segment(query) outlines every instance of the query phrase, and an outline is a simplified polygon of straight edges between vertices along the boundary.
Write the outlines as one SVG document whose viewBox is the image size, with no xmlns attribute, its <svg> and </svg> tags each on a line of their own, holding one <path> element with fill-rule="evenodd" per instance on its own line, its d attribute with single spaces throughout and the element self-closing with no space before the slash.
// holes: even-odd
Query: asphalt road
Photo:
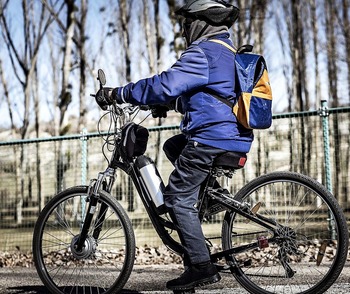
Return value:
<svg viewBox="0 0 350 294">
<path fill-rule="evenodd" d="M 135 265 L 132 274 L 124 288 L 123 293 L 162 294 L 173 293 L 165 288 L 166 281 L 175 278 L 182 272 L 182 268 L 177 265 L 165 265 L 139 266 Z M 26 268 L 17 267 L 13 268 L 0 268 L 0 294 L 44 294 L 48 293 L 38 277 L 34 268 Z M 211 294 L 245 294 L 247 292 L 241 288 L 230 274 L 224 274 L 220 282 L 201 288 L 196 289 L 196 293 Z M 350 293 L 350 264 L 347 263 L 341 275 L 337 281 L 327 293 L 341 294 Z"/>
</svg>

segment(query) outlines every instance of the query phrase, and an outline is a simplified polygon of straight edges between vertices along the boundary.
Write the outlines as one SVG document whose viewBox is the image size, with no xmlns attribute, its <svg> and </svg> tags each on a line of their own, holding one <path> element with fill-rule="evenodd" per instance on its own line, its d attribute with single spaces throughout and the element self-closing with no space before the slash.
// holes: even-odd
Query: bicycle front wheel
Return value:
<svg viewBox="0 0 350 294">
<path fill-rule="evenodd" d="M 77 251 L 75 245 L 88 209 L 88 186 L 77 186 L 64 191 L 55 196 L 45 207 L 40 214 L 35 226 L 33 240 L 33 257 L 37 271 L 42 281 L 51 293 L 118 293 L 126 283 L 131 273 L 135 257 L 135 239 L 130 220 L 121 205 L 106 192 L 101 191 L 89 232 L 81 251 Z"/>
<path fill-rule="evenodd" d="M 237 213 L 227 212 L 223 225 L 223 249 L 229 249 L 245 245 L 245 250 L 232 256 L 228 263 L 232 265 L 231 270 L 238 282 L 251 293 L 323 293 L 335 282 L 342 270 L 347 257 L 348 244 L 349 238 L 346 220 L 335 198 L 318 182 L 308 177 L 293 172 L 276 172 L 259 177 L 250 182 L 235 195 L 235 199 L 250 204 L 251 210 L 263 219 L 271 220 L 270 225 L 274 224 L 274 229 L 263 224 L 247 220 Z"/>
</svg>

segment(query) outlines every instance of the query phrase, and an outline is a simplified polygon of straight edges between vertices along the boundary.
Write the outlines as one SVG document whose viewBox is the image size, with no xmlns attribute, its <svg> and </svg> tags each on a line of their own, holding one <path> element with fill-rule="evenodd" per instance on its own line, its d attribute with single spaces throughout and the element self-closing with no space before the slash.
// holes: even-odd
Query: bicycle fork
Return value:
<svg viewBox="0 0 350 294">
<path fill-rule="evenodd" d="M 98 178 L 91 181 L 88 190 L 88 197 L 85 201 L 89 203 L 82 226 L 81 231 L 79 235 L 76 239 L 76 241 L 73 245 L 76 252 L 82 252 L 86 246 L 86 242 L 90 237 L 90 242 L 94 243 L 92 247 L 96 248 L 97 244 L 96 242 L 102 229 L 103 222 L 104 222 L 108 207 L 108 204 L 102 203 L 97 217 L 94 225 L 94 229 L 91 237 L 88 236 L 89 232 L 99 199 L 99 192 L 101 189 L 109 193 L 113 185 L 115 178 L 115 169 L 111 168 L 107 168 L 107 170 L 98 174 Z M 109 177 L 109 182 L 107 185 L 106 178 Z"/>
</svg>

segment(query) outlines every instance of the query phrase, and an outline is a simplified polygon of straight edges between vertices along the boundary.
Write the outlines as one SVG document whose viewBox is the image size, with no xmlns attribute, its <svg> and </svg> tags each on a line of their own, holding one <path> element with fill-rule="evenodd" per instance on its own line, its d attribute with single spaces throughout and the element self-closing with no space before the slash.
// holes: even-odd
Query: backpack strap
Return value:
<svg viewBox="0 0 350 294">
<path fill-rule="evenodd" d="M 234 106 L 234 103 L 224 98 L 223 98 L 215 93 L 215 92 L 209 89 L 207 89 L 206 88 L 205 93 L 211 94 L 210 95 L 217 99 L 231 108 Z"/>
<path fill-rule="evenodd" d="M 234 103 L 233 103 L 211 91 L 207 91 L 210 95 L 217 99 L 231 108 L 234 106 Z M 225 42 L 221 40 L 215 39 L 211 39 L 207 40 L 209 41 L 220 44 L 224 46 L 235 54 L 237 53 L 237 50 L 235 49 L 231 46 Z"/>
<path fill-rule="evenodd" d="M 251 53 L 253 50 L 253 46 L 248 44 L 244 45 L 243 45 L 237 50 L 237 54 L 247 53 Z"/>
<path fill-rule="evenodd" d="M 209 39 L 208 41 L 214 42 L 220 44 L 224 46 L 228 49 L 231 50 L 235 55 L 237 52 L 238 51 L 231 46 L 225 42 L 221 40 L 215 39 Z"/>
<path fill-rule="evenodd" d="M 209 41 L 214 42 L 220 44 L 224 46 L 228 49 L 230 50 L 235 54 L 249 53 L 253 51 L 253 46 L 247 44 L 240 47 L 237 50 L 225 42 L 221 40 L 215 39 L 211 39 L 207 41 Z"/>
</svg>

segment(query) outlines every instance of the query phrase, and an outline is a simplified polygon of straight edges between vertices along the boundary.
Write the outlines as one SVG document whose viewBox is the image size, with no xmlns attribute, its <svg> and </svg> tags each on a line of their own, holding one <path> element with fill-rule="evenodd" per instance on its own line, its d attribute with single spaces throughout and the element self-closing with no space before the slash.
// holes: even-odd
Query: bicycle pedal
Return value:
<svg viewBox="0 0 350 294">
<path fill-rule="evenodd" d="M 259 202 L 255 204 L 250 210 L 253 215 L 257 215 L 256 214 L 260 208 L 262 203 L 260 202 Z M 249 223 L 250 221 L 251 220 L 247 219 L 246 218 L 245 223 Z"/>
<path fill-rule="evenodd" d="M 319 249 L 319 251 L 317 255 L 316 261 L 316 265 L 319 266 L 320 266 L 321 263 L 325 255 L 326 250 L 328 243 L 328 241 L 324 240 L 321 245 Z"/>
<path fill-rule="evenodd" d="M 226 271 L 230 269 L 230 266 L 226 264 L 220 264 L 214 263 L 214 264 L 219 272 L 221 272 Z"/>
<path fill-rule="evenodd" d="M 195 293 L 195 289 L 193 287 L 192 289 L 180 290 L 173 290 L 173 293 L 176 294 L 190 294 Z"/>
<path fill-rule="evenodd" d="M 260 208 L 262 203 L 260 202 L 258 202 L 258 203 L 254 205 L 254 206 L 251 210 L 252 213 L 255 214 L 257 213 Z"/>
</svg>

